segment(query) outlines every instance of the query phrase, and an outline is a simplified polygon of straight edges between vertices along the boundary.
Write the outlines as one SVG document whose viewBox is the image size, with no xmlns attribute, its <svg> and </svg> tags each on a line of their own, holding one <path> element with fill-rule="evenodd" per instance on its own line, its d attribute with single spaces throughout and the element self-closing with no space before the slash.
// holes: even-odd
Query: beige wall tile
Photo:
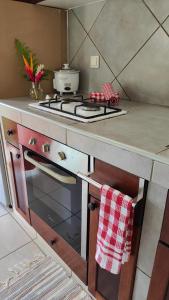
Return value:
<svg viewBox="0 0 169 300">
<path fill-rule="evenodd" d="M 151 10 L 159 21 L 159 22 L 163 22 L 165 18 L 169 15 L 169 1 L 167 0 L 145 0 L 145 1 Z"/>
<path fill-rule="evenodd" d="M 169 39 L 166 33 L 161 29 L 159 29 L 127 67 L 120 75 L 118 78 L 122 85 L 125 89 L 129 95 L 131 99 L 135 99 L 137 101 L 163 105 L 169 106 L 169 86 L 168 82 L 169 66 Z"/>
</svg>

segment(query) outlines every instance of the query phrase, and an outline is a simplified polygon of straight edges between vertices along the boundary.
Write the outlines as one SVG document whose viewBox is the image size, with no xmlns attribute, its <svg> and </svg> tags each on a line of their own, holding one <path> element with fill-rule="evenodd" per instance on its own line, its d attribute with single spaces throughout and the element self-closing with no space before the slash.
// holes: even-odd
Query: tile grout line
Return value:
<svg viewBox="0 0 169 300">
<path fill-rule="evenodd" d="M 159 24 L 161 26 L 162 23 L 161 23 L 153 12 L 149 6 L 145 1 L 146 0 L 142 0 L 143 3 L 148 10 Z"/>
<path fill-rule="evenodd" d="M 33 242 L 32 240 L 23 245 L 17 248 L 6 255 L 4 255 L 4 256 L 0 258 L 0 261 L 5 258 L 14 253 L 23 248 L 29 244 Z"/>
<path fill-rule="evenodd" d="M 70 60 L 69 64 L 70 63 L 71 65 L 73 61 L 79 52 L 82 47 L 84 43 L 87 38 L 88 35 L 86 34 L 85 38 L 83 40 L 75 53 Z"/>
<path fill-rule="evenodd" d="M 101 13 L 106 4 L 106 0 L 102 8 L 99 13 L 96 17 L 96 18 L 93 23 L 90 29 L 88 30 L 90 31 L 87 31 L 81 22 L 79 18 L 75 12 L 73 8 L 72 11 L 71 9 L 72 13 L 82 27 L 84 31 L 86 34 L 86 35 L 83 41 L 80 46 L 71 60 L 70 64 L 71 62 L 72 64 L 72 62 L 80 50 L 86 39 L 88 36 L 90 39 L 89 34 L 89 33 L 92 29 Z"/>
<path fill-rule="evenodd" d="M 89 34 L 93 28 L 97 20 L 101 14 L 105 6 L 107 1 L 105 1 L 105 4 L 104 2 L 103 6 L 98 14 L 95 19 L 93 23 L 89 29 L 88 31 L 87 31 L 81 22 L 79 18 L 73 9 L 73 12 L 74 14 L 83 28 L 86 33 Z"/>
<path fill-rule="evenodd" d="M 102 58 L 105 63 L 112 74 L 114 76 L 113 80 L 114 82 L 115 76 L 115 75 L 108 64 L 105 59 L 100 52 L 100 51 L 97 47 L 95 43 L 91 37 L 87 32 L 78 18 L 74 12 L 73 13 L 74 15 L 77 19 L 79 23 L 83 28 L 86 34 L 86 36 L 81 45 L 78 49 L 76 53 L 72 59 L 71 62 L 72 63 L 78 53 L 83 45 L 87 38 L 89 38 L 89 39 L 92 43 L 96 49 L 99 53 L 99 54 Z"/>
<path fill-rule="evenodd" d="M 134 59 L 144 47 L 151 39 L 154 35 L 161 27 L 161 26 L 160 24 L 150 36 L 143 44 L 137 51 L 135 54 L 124 67 L 118 74 L 115 78 L 117 79 L 121 74 L 128 66 Z"/>
<path fill-rule="evenodd" d="M 7 212 L 2 215 L 0 215 L 0 218 L 10 213 Z"/>
<path fill-rule="evenodd" d="M 143 44 L 138 50 L 135 54 L 128 62 L 118 74 L 116 76 L 115 74 L 104 57 L 101 53 L 90 34 L 90 33 L 96 22 L 101 13 L 104 8 L 106 4 L 106 2 L 105 2 L 100 12 L 96 18 L 93 24 L 88 32 L 86 30 L 76 14 L 72 9 L 72 12 L 73 14 L 76 18 L 80 24 L 87 35 L 83 41 L 75 54 L 72 59 L 71 62 L 72 63 L 78 53 L 83 45 L 87 38 L 88 37 L 95 47 L 99 53 L 103 60 L 114 77 L 114 78 L 112 81 L 112 83 L 116 80 L 122 89 L 123 91 L 130 101 L 132 100 L 119 80 L 119 78 L 118 78 L 121 74 L 127 67 L 131 62 L 144 47 L 146 44 L 153 36 L 160 27 L 163 29 L 163 28 L 159 22 L 158 19 L 155 18 L 159 25 L 146 41 Z M 142 0 L 144 5 L 147 6 L 145 2 L 144 4 L 144 0 Z M 147 7 L 147 9 L 151 10 Z M 152 11 L 151 13 L 153 14 Z"/>
<path fill-rule="evenodd" d="M 91 39 L 90 33 L 96 22 L 102 11 L 106 4 L 106 0 L 100 12 L 96 18 L 93 24 L 89 30 L 90 31 L 87 31 L 76 14 L 72 9 L 72 12 L 73 14 L 76 18 L 79 23 L 82 27 L 86 34 L 86 36 L 81 45 L 79 48 L 71 61 L 72 62 L 80 50 L 86 39 L 88 37 L 95 47 L 104 61 L 111 72 L 113 75 L 115 79 L 115 75 L 114 73 L 109 66 L 105 59 L 100 52 L 100 51 L 97 47 L 95 43 L 92 38 Z"/>
<path fill-rule="evenodd" d="M 137 266 L 138 270 L 148 277 L 150 280 L 151 278 L 151 276 L 147 275 L 141 268 Z"/>
<path fill-rule="evenodd" d="M 139 49 L 136 53 L 130 60 L 126 65 L 115 78 L 117 79 L 130 63 L 137 55 L 144 47 L 158 30 L 161 28 L 164 30 L 168 37 L 169 37 L 169 33 L 167 32 L 163 26 L 164 22 L 166 21 L 169 16 L 169 15 L 165 18 L 163 22 L 161 24 L 160 22 L 150 8 L 145 1 L 146 0 L 142 0 L 143 3 L 153 16 L 155 18 L 159 25 L 156 29 L 145 42 Z"/>
<path fill-rule="evenodd" d="M 13 215 L 15 212 L 14 211 L 10 212 L 9 210 L 9 214 L 13 219 L 19 226 L 24 232 L 31 240 L 32 242 L 37 238 L 33 239 L 32 238 L 24 228 L 24 227 L 21 226 L 18 220 L 17 221 Z"/>
<path fill-rule="evenodd" d="M 169 19 L 169 15 L 168 15 L 161 25 L 161 27 L 169 38 L 169 33 L 168 32 L 164 27 L 164 25 L 163 27 L 164 23 L 168 20 L 166 19 Z"/>
<path fill-rule="evenodd" d="M 150 12 L 159 24 L 162 29 L 164 30 L 168 37 L 169 37 L 169 33 L 167 31 L 163 26 L 163 25 L 168 18 L 169 16 L 168 14 L 167 16 L 161 23 L 156 16 L 148 5 L 145 1 L 146 0 L 142 0 L 142 1 L 146 7 Z"/>
</svg>

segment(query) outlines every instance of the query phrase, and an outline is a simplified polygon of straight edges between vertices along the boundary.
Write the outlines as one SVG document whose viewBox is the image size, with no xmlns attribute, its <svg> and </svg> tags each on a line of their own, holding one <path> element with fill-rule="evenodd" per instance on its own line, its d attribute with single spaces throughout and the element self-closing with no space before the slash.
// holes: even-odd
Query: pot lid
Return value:
<svg viewBox="0 0 169 300">
<path fill-rule="evenodd" d="M 54 71 L 54 73 L 58 73 L 58 72 L 62 73 L 73 74 L 81 72 L 79 70 L 75 70 L 70 68 L 69 64 L 63 64 L 63 65 L 62 69 L 58 70 L 59 71 Z"/>
</svg>

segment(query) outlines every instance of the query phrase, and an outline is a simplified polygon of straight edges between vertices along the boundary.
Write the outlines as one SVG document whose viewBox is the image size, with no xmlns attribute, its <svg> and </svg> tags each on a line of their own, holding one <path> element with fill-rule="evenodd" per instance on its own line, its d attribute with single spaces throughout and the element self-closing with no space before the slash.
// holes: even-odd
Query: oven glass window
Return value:
<svg viewBox="0 0 169 300">
<path fill-rule="evenodd" d="M 28 200 L 30 209 L 42 219 L 51 227 L 61 236 L 80 254 L 81 250 L 81 215 L 82 183 L 80 179 L 76 177 L 76 184 L 68 184 L 62 183 L 45 173 L 26 161 L 25 162 L 25 169 L 27 186 L 28 196 Z M 66 176 L 71 176 L 75 177 L 75 175 L 69 173 L 60 167 L 37 155 L 31 154 L 31 156 L 34 160 L 38 161 L 43 165 L 49 169 L 61 175 Z"/>
</svg>

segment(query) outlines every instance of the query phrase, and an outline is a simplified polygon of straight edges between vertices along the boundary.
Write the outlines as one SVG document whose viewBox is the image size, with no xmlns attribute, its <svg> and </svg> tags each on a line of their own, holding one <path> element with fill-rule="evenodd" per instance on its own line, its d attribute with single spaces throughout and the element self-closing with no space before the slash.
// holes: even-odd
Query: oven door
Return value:
<svg viewBox="0 0 169 300">
<path fill-rule="evenodd" d="M 24 160 L 26 180 L 28 196 L 28 200 L 30 211 L 30 216 L 37 216 L 54 231 L 60 236 L 79 254 L 86 260 L 87 221 L 87 185 L 80 178 L 45 158 L 25 148 L 23 149 L 24 155 Z"/>
</svg>

